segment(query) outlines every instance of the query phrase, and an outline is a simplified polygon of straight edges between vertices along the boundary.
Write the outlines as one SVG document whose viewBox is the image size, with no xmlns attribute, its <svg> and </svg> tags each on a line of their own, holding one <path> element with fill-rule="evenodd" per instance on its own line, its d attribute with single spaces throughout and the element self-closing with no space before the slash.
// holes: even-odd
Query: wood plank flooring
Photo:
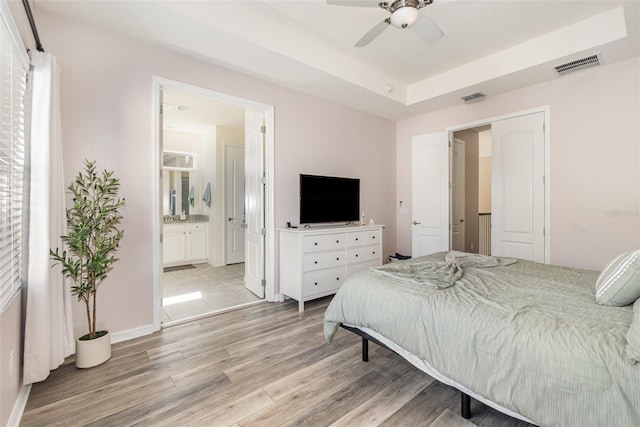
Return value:
<svg viewBox="0 0 640 427">
<path fill-rule="evenodd" d="M 111 359 L 101 366 L 86 370 L 77 370 L 71 357 L 45 381 L 34 385 L 20 426 L 290 426 L 297 425 L 320 426 L 509 426 L 523 427 L 527 424 L 504 415 L 472 400 L 472 419 L 465 420 L 459 416 L 459 393 L 426 375 L 392 352 L 370 343 L 370 362 L 361 362 L 361 338 L 341 329 L 331 346 L 324 341 L 322 318 L 330 297 L 305 304 L 305 313 L 298 314 L 296 302 L 266 303 L 164 329 L 158 333 L 114 345 Z"/>
</svg>

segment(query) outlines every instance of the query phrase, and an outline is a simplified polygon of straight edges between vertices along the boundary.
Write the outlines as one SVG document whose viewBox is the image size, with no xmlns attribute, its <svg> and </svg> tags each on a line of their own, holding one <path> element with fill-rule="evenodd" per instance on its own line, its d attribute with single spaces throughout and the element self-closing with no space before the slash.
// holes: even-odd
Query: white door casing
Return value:
<svg viewBox="0 0 640 427">
<path fill-rule="evenodd" d="M 274 132 L 275 114 L 273 106 L 177 81 L 157 76 L 152 76 L 152 142 L 153 146 L 152 163 L 152 169 L 158 172 L 149 175 L 152 199 L 152 204 L 158 207 L 149 211 L 149 216 L 154 235 L 160 237 L 153 240 L 151 251 L 153 260 L 152 281 L 153 323 L 140 330 L 149 331 L 142 334 L 162 329 L 161 317 L 162 313 L 162 271 L 163 267 L 162 242 L 162 184 L 160 171 L 162 167 L 162 119 L 159 113 L 162 103 L 162 89 L 169 88 L 194 95 L 240 106 L 251 111 L 259 111 L 263 114 L 266 125 L 266 132 L 264 138 L 264 166 L 267 176 L 265 194 L 265 210 L 263 220 L 266 233 L 264 245 L 263 263 L 264 278 L 266 282 L 264 293 L 268 301 L 284 301 L 284 296 L 278 292 L 276 286 L 277 280 L 276 257 L 274 207 L 275 193 L 273 188 L 275 155 L 274 154 Z"/>
<path fill-rule="evenodd" d="M 545 262 L 545 161 L 544 112 L 539 112 L 526 115 L 493 122 L 492 129 L 492 255 L 522 258 L 539 262 Z"/>
<path fill-rule="evenodd" d="M 451 250 L 465 251 L 465 200 L 466 196 L 465 191 L 465 141 L 458 139 L 453 139 L 451 150 L 451 180 L 452 184 L 451 189 Z"/>
<path fill-rule="evenodd" d="M 265 277 L 265 259 L 264 255 L 265 239 L 265 180 L 264 153 L 264 113 L 245 110 L 245 199 L 246 219 L 245 240 L 245 287 L 261 299 L 265 297 L 264 281 Z"/>
<path fill-rule="evenodd" d="M 448 144 L 449 132 L 445 131 L 436 133 L 414 136 L 412 141 L 412 256 L 415 257 L 441 251 L 449 251 L 449 149 Z"/>
<path fill-rule="evenodd" d="M 225 198 L 226 220 L 226 264 L 233 264 L 245 262 L 245 226 L 246 222 L 244 205 L 245 201 L 244 189 L 245 171 L 244 146 L 233 144 L 225 144 Z"/>
</svg>

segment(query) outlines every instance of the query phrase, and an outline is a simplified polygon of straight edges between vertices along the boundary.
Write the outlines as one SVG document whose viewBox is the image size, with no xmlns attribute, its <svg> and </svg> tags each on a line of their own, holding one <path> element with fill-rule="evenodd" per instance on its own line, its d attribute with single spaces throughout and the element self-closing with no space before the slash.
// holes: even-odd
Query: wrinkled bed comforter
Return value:
<svg viewBox="0 0 640 427">
<path fill-rule="evenodd" d="M 453 286 L 440 289 L 400 277 L 393 277 L 370 270 L 349 277 L 325 312 L 325 337 L 330 343 L 341 323 L 372 329 L 427 362 L 442 374 L 482 396 L 541 425 L 574 426 L 640 426 L 640 364 L 631 364 L 626 358 L 626 333 L 632 318 L 632 307 L 609 307 L 596 304 L 594 286 L 598 273 L 520 260 L 516 264 L 485 267 L 462 266 L 462 273 Z M 444 262 L 446 252 L 406 261 L 406 265 Z"/>
</svg>

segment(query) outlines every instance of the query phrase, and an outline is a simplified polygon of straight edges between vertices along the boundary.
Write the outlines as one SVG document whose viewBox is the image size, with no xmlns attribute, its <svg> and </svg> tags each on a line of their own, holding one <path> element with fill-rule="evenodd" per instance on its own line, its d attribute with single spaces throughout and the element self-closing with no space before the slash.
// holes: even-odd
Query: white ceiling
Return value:
<svg viewBox="0 0 640 427">
<path fill-rule="evenodd" d="M 203 134 L 215 126 L 219 126 L 238 129 L 244 129 L 245 112 L 243 107 L 217 101 L 189 94 L 175 90 L 163 89 L 163 128 L 175 131 L 198 134 Z"/>
<path fill-rule="evenodd" d="M 462 103 L 461 96 L 482 90 L 488 97 L 521 87 L 557 78 L 552 66 L 599 52 L 603 65 L 640 55 L 640 1 L 592 0 L 436 0 L 421 10 L 421 15 L 427 15 L 443 29 L 445 37 L 427 46 L 410 31 L 390 27 L 367 47 L 352 47 L 369 29 L 387 17 L 388 13 L 376 7 L 350 7 L 327 5 L 324 0 L 144 1 L 70 1 L 36 0 L 36 9 L 44 9 L 99 26 L 312 95 L 331 100 L 382 117 L 397 120 Z M 390 92 L 384 89 L 388 83 L 394 89 Z M 362 0 L 369 4 L 377 4 L 376 0 Z"/>
</svg>

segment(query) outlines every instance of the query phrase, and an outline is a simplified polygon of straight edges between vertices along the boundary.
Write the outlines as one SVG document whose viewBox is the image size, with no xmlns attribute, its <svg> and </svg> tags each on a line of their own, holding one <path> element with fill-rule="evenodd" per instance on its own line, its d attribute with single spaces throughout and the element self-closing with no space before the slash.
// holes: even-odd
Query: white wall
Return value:
<svg viewBox="0 0 640 427">
<path fill-rule="evenodd" d="M 478 132 L 479 140 L 479 183 L 479 204 L 478 208 L 480 213 L 491 213 L 491 175 L 492 171 L 491 166 L 491 131 Z"/>
<path fill-rule="evenodd" d="M 0 313 L 0 425 L 3 426 L 7 425 L 15 406 L 22 384 L 22 351 L 21 324 L 22 296 L 18 295 L 7 308 L 5 312 Z M 10 367 L 12 351 L 13 353 L 13 368 Z"/>
<path fill-rule="evenodd" d="M 564 76 L 551 81 L 493 97 L 479 103 L 450 108 L 399 122 L 397 128 L 397 200 L 406 201 L 409 214 L 398 213 L 397 220 L 398 252 L 411 252 L 411 177 L 410 158 L 411 136 L 443 130 L 448 127 L 473 122 L 546 105 L 550 105 L 550 177 L 550 227 L 551 263 L 582 268 L 601 269 L 615 254 L 639 247 L 640 237 L 639 204 L 640 196 L 639 168 L 640 152 L 640 59 L 636 58 Z"/>
<path fill-rule="evenodd" d="M 39 10 L 38 23 L 42 38 L 47 41 L 47 50 L 56 56 L 61 67 L 62 121 L 66 180 L 70 182 L 85 158 L 96 159 L 100 168 L 113 169 L 121 180 L 121 192 L 127 201 L 123 226 L 126 230 L 119 255 L 120 260 L 98 294 L 98 326 L 116 332 L 152 324 L 152 245 L 155 238 L 150 221 L 158 208 L 151 203 L 151 184 L 159 175 L 151 170 L 153 153 L 152 148 L 152 76 L 158 76 L 275 106 L 275 224 L 281 227 L 288 221 L 298 222 L 298 176 L 299 172 L 355 176 L 361 178 L 363 211 L 380 223 L 385 223 L 385 253 L 395 252 L 395 214 L 392 202 L 395 198 L 395 123 L 323 100 L 305 95 L 235 72 L 191 59 L 153 46 L 131 40 Z M 84 331 L 83 319 L 78 311 L 76 318 L 76 335 Z"/>
<path fill-rule="evenodd" d="M 219 251 L 215 245 L 216 235 L 215 224 L 220 220 L 216 215 L 216 205 L 215 196 L 218 191 L 216 184 L 217 152 L 217 130 L 215 126 L 206 131 L 202 136 L 203 140 L 202 152 L 203 156 L 202 162 L 203 166 L 202 185 L 203 194 L 208 183 L 210 184 L 211 194 L 212 198 L 211 207 L 202 202 L 202 213 L 209 216 L 208 237 L 209 244 L 208 259 L 208 263 L 212 265 L 222 265 Z"/>
<path fill-rule="evenodd" d="M 189 152 L 197 154 L 196 161 L 196 168 L 201 169 L 200 163 L 202 160 L 202 135 L 193 133 L 163 129 L 163 150 Z"/>
<path fill-rule="evenodd" d="M 492 156 L 486 156 L 484 157 L 479 157 L 479 178 L 478 182 L 479 188 L 479 204 L 478 209 L 479 213 L 491 213 L 492 208 L 491 203 L 491 188 L 492 170 L 491 166 Z"/>
</svg>

